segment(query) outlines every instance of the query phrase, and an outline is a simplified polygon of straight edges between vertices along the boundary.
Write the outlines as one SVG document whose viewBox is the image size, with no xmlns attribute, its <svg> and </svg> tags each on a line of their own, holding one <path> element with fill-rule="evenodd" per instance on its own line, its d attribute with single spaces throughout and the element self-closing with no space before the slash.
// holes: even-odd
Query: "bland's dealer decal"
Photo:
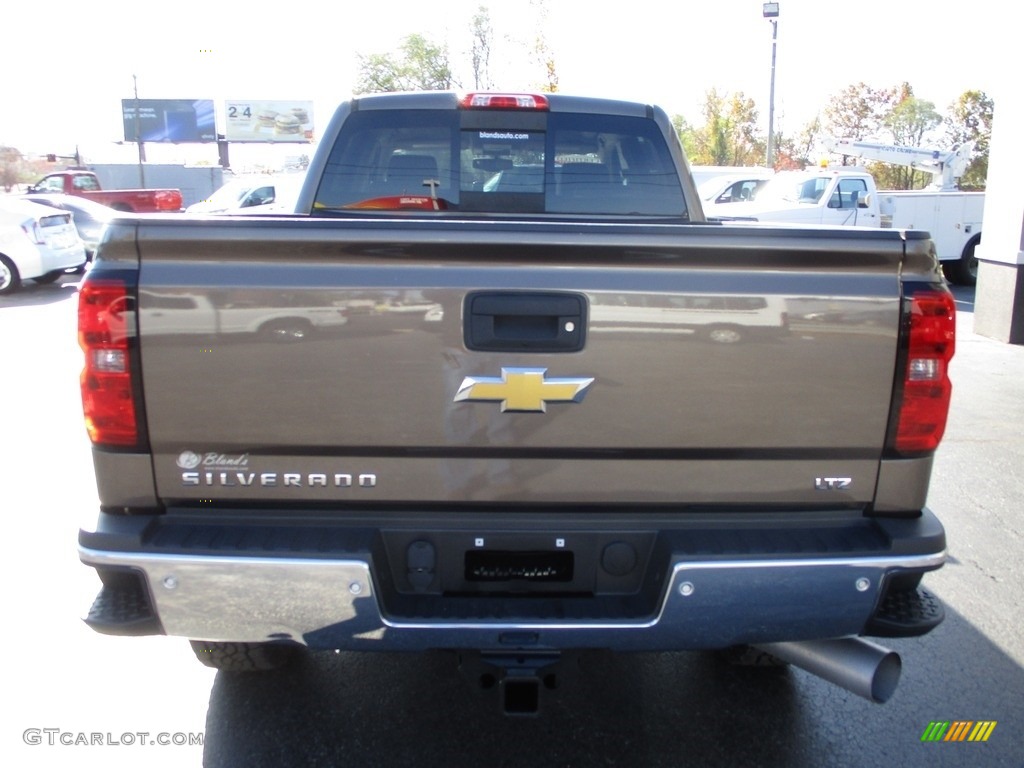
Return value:
<svg viewBox="0 0 1024 768">
<path fill-rule="evenodd" d="M 188 470 L 195 469 L 201 465 L 206 468 L 241 468 L 248 467 L 249 457 L 247 453 L 233 456 L 215 452 L 208 452 L 204 454 L 200 454 L 190 451 L 183 451 L 179 456 L 176 462 L 179 468 Z"/>
</svg>

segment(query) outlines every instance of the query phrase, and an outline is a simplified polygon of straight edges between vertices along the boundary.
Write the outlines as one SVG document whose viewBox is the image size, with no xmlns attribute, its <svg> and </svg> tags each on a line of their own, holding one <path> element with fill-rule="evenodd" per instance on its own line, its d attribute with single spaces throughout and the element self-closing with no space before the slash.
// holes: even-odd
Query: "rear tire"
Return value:
<svg viewBox="0 0 1024 768">
<path fill-rule="evenodd" d="M 51 284 L 57 281 L 64 273 L 61 269 L 56 271 L 52 271 L 43 275 L 33 278 L 36 283 L 41 284 Z"/>
<path fill-rule="evenodd" d="M 21 279 L 17 268 L 10 259 L 4 256 L 0 255 L 0 295 L 4 295 L 12 293 L 18 290 L 21 285 Z"/>
<path fill-rule="evenodd" d="M 969 244 L 965 249 L 960 259 L 956 261 L 944 262 L 943 270 L 948 280 L 956 284 L 966 286 L 975 286 L 977 281 L 978 261 L 975 253 L 975 249 L 980 239 Z"/>
<path fill-rule="evenodd" d="M 270 643 L 243 643 L 190 640 L 191 646 L 199 661 L 206 666 L 222 671 L 231 673 L 269 671 L 285 667 L 300 655 L 300 647 L 293 645 Z"/>
</svg>

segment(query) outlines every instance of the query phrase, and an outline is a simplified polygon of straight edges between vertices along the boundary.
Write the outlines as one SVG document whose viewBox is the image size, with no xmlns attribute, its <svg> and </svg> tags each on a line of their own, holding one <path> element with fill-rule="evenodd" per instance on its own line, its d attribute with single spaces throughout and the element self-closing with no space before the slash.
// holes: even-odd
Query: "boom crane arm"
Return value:
<svg viewBox="0 0 1024 768">
<path fill-rule="evenodd" d="M 889 145 L 843 138 L 827 138 L 822 141 L 829 152 L 907 167 L 932 174 L 932 182 L 928 188 L 942 191 L 956 189 L 956 181 L 965 171 L 973 153 L 975 142 L 966 142 L 953 150 L 947 151 L 923 148 Z"/>
</svg>

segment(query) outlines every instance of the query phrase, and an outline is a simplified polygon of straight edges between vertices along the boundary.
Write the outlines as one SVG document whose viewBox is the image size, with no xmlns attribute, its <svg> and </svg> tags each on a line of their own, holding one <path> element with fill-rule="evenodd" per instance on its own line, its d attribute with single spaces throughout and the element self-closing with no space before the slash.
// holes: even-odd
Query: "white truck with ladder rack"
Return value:
<svg viewBox="0 0 1024 768">
<path fill-rule="evenodd" d="M 974 285 L 978 269 L 975 249 L 981 239 L 984 192 L 964 192 L 956 189 L 956 180 L 963 174 L 975 145 L 970 141 L 951 151 L 899 146 L 845 139 L 824 139 L 828 151 L 841 155 L 908 167 L 933 174 L 933 181 L 926 189 L 911 191 L 879 191 L 869 171 L 859 166 L 835 165 L 776 174 L 773 180 L 758 192 L 757 199 L 749 203 L 732 203 L 727 206 L 705 206 L 709 217 L 793 223 L 924 230 L 930 233 L 947 277 L 958 284 Z"/>
</svg>

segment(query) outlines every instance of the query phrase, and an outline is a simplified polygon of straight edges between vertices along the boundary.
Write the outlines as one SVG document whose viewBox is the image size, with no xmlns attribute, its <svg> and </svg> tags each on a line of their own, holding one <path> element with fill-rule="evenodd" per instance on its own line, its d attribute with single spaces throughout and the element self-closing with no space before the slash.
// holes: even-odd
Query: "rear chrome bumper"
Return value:
<svg viewBox="0 0 1024 768">
<path fill-rule="evenodd" d="M 883 601 L 889 578 L 902 574 L 916 574 L 940 568 L 945 559 L 944 543 L 940 551 L 882 555 L 694 557 L 692 553 L 671 552 L 649 580 L 657 594 L 645 611 L 615 609 L 627 599 L 550 596 L 475 595 L 396 596 L 382 564 L 376 563 L 370 547 L 354 547 L 343 557 L 320 552 L 313 556 L 230 554 L 215 552 L 128 551 L 81 545 L 80 558 L 103 575 L 131 574 L 148 598 L 157 632 L 212 641 L 260 642 L 287 639 L 316 649 L 415 650 L 434 648 L 498 649 L 505 648 L 608 648 L 622 650 L 698 650 L 744 644 L 862 635 Z"/>
</svg>

